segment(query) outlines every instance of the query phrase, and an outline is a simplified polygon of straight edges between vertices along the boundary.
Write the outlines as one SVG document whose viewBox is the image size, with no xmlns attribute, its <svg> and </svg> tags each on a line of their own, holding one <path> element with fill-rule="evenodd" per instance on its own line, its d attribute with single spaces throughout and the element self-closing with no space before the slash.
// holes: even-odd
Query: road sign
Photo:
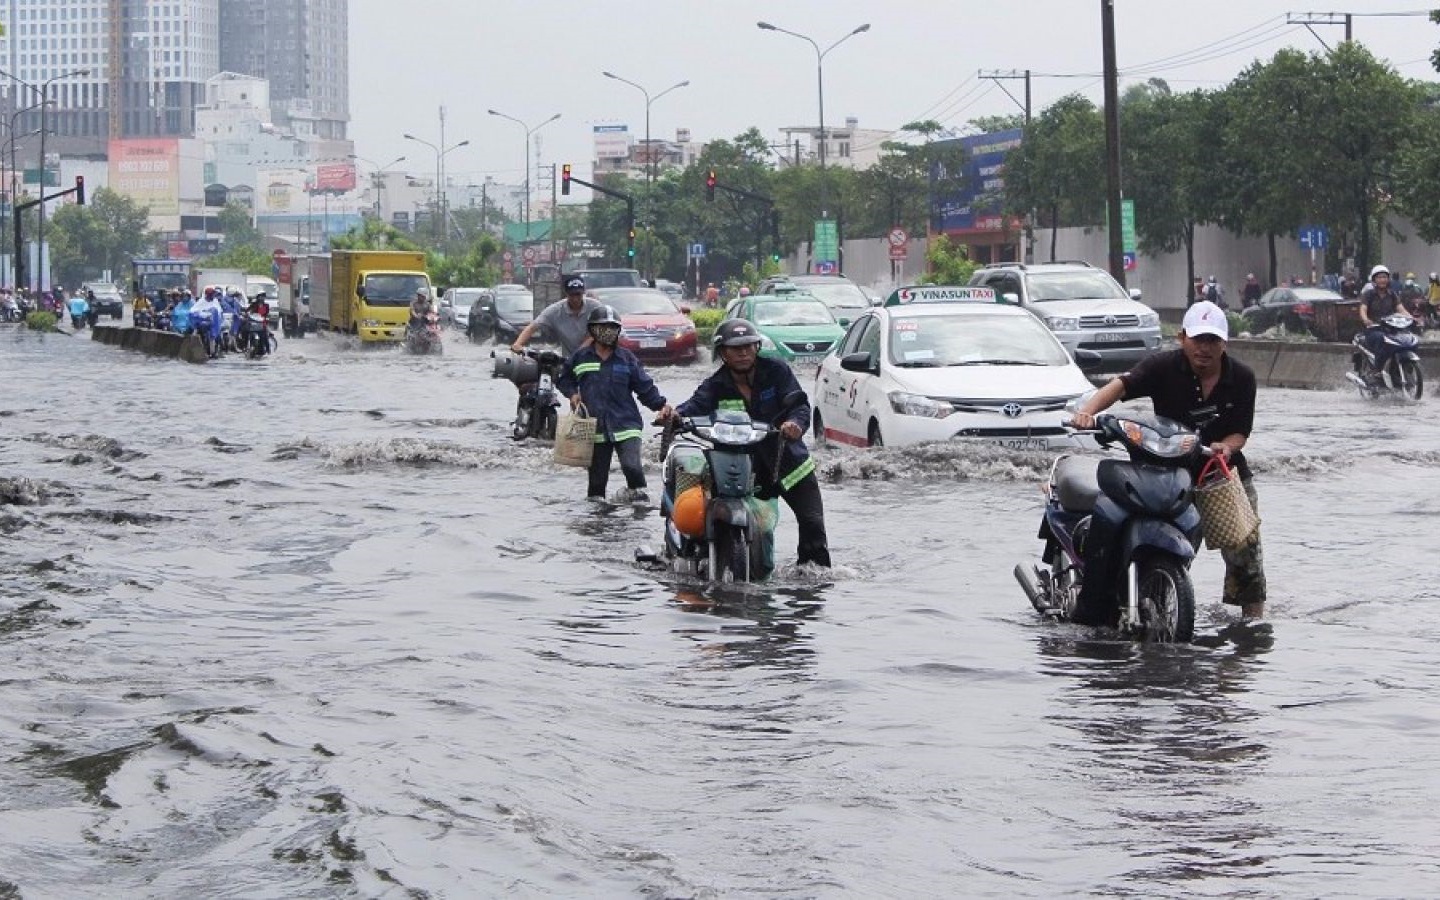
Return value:
<svg viewBox="0 0 1440 900">
<path fill-rule="evenodd" d="M 1137 250 L 1134 200 L 1124 199 L 1122 203 L 1122 217 L 1121 222 L 1123 249 L 1125 253 L 1133 256 Z M 1127 270 L 1134 267 L 1132 263 L 1127 263 Z"/>
<path fill-rule="evenodd" d="M 689 245 L 688 255 L 690 259 L 700 259 L 706 257 L 706 249 L 703 243 L 696 242 Z"/>
<path fill-rule="evenodd" d="M 1328 229 L 1318 226 L 1308 226 L 1299 229 L 1299 243 L 1302 248 L 1314 250 L 1328 248 Z"/>
<path fill-rule="evenodd" d="M 1138 268 L 1138 259 L 1137 254 L 1133 251 L 1125 251 L 1123 254 L 1123 270 L 1129 272 L 1134 271 Z"/>
<path fill-rule="evenodd" d="M 838 265 L 839 253 L 838 226 L 836 220 L 822 219 L 814 221 L 813 255 L 817 265 L 816 271 L 821 271 L 818 264 L 826 262 Z"/>
<path fill-rule="evenodd" d="M 892 260 L 903 260 L 907 258 L 908 254 L 908 246 L 903 244 L 899 245 L 892 244 L 889 248 L 889 258 Z"/>
<path fill-rule="evenodd" d="M 514 255 L 511 250 L 506 249 L 502 254 L 502 261 L 508 264 L 513 263 Z"/>
<path fill-rule="evenodd" d="M 532 246 L 528 246 L 523 249 L 522 256 L 523 260 L 526 264 L 530 264 L 536 262 L 536 249 Z"/>
<path fill-rule="evenodd" d="M 904 247 L 908 241 L 908 235 L 903 228 L 896 226 L 888 232 L 887 239 L 891 247 Z"/>
<path fill-rule="evenodd" d="M 826 275 L 835 274 L 838 268 L 836 262 L 827 260 L 825 261 L 817 261 L 814 266 L 816 274 Z"/>
</svg>

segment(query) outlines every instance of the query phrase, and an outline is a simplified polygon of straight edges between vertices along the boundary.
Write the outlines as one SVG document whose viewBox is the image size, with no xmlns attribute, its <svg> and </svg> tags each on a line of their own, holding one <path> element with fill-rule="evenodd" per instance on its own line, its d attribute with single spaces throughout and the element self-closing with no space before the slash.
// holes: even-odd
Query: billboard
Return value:
<svg viewBox="0 0 1440 900">
<path fill-rule="evenodd" d="M 342 193 L 354 190 L 357 185 L 356 169 L 354 165 L 349 163 L 317 165 L 312 191 L 317 192 L 329 192 Z"/>
<path fill-rule="evenodd" d="M 257 175 L 255 212 L 258 216 L 295 215 L 305 215 L 311 203 L 306 194 L 311 178 L 306 171 L 298 169 L 271 169 L 258 171 Z"/>
<path fill-rule="evenodd" d="M 940 160 L 932 164 L 931 182 L 935 187 L 937 230 L 944 232 L 992 232 L 1006 230 L 1007 220 L 1003 213 L 1001 196 L 1004 189 L 1004 165 L 1006 153 L 1022 144 L 1023 129 L 1012 130 L 965 137 L 936 143 L 939 149 L 952 149 L 957 146 L 963 150 L 964 160 L 961 171 L 948 171 Z"/>
<path fill-rule="evenodd" d="M 630 137 L 627 125 L 597 125 L 593 127 L 595 159 L 621 159 L 628 158 L 630 154 Z"/>
<path fill-rule="evenodd" d="M 150 216 L 177 216 L 180 210 L 180 185 L 179 140 L 171 138 L 123 139 L 109 141 L 109 188 L 129 197 L 137 203 L 148 208 Z"/>
</svg>

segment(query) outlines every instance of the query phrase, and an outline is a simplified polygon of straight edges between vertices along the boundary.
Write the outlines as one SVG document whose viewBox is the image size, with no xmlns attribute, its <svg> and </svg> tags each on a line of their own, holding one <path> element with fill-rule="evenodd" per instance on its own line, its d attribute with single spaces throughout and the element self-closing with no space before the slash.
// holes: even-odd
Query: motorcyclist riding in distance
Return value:
<svg viewBox="0 0 1440 900">
<path fill-rule="evenodd" d="M 1370 274 L 1370 282 L 1361 293 L 1360 317 L 1366 330 L 1365 339 L 1367 348 L 1375 358 L 1377 370 L 1383 370 L 1386 360 L 1384 335 L 1379 326 L 1384 318 L 1397 314 L 1410 317 L 1399 296 L 1392 288 L 1390 271 L 1385 265 L 1375 265 Z"/>
<path fill-rule="evenodd" d="M 410 305 L 410 311 L 409 325 L 412 330 L 424 327 L 426 316 L 434 309 L 427 292 L 423 288 L 416 291 L 415 297 Z"/>
</svg>

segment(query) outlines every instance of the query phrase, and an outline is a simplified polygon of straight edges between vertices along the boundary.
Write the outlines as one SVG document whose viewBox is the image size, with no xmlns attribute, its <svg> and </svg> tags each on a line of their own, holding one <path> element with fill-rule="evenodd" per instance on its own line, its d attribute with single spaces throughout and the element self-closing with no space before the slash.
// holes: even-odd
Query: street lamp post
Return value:
<svg viewBox="0 0 1440 900">
<path fill-rule="evenodd" d="M 828 217 L 828 211 L 824 209 L 826 184 L 824 174 L 826 162 L 826 134 L 824 112 L 823 83 L 823 61 L 825 56 L 849 38 L 870 30 L 870 24 L 863 24 L 839 39 L 822 51 L 817 43 L 810 37 L 761 21 L 756 26 L 762 30 L 774 31 L 792 36 L 808 42 L 817 54 L 817 80 L 819 103 L 819 160 L 821 171 L 820 187 L 822 202 L 822 218 Z"/>
<path fill-rule="evenodd" d="M 650 110 L 652 103 L 670 92 L 689 85 L 689 80 L 682 81 L 664 90 L 652 97 L 644 86 L 605 70 L 603 76 L 631 86 L 640 91 L 645 99 L 645 121 L 646 175 L 647 188 L 653 187 L 656 171 L 655 155 L 651 141 L 650 120 Z M 646 195 L 647 211 L 646 270 L 651 279 L 654 280 L 653 261 L 653 222 L 649 221 L 653 211 L 653 197 L 648 189 Z"/>
<path fill-rule="evenodd" d="M 406 156 L 402 155 L 383 166 L 378 166 L 373 160 L 354 154 L 349 154 L 348 158 L 360 162 L 366 162 L 376 167 L 371 176 L 380 176 L 379 195 L 376 202 L 383 223 L 384 206 L 383 201 L 386 190 L 384 176 L 390 167 L 406 160 Z"/>
<path fill-rule="evenodd" d="M 443 163 L 444 157 L 454 150 L 469 145 L 469 140 L 462 141 L 442 150 L 440 146 L 407 133 L 402 136 L 406 139 L 421 143 L 431 148 L 436 152 L 436 207 L 437 219 L 446 216 L 446 204 L 445 189 L 442 183 L 443 175 Z M 448 235 L 448 222 L 438 223 L 437 231 L 442 235 Z"/>
<path fill-rule="evenodd" d="M 524 205 L 525 239 L 529 240 L 530 220 L 530 144 L 532 134 L 562 116 L 558 112 L 549 118 L 532 127 L 526 125 L 525 121 L 490 108 L 488 114 L 509 120 L 518 124 L 525 130 L 525 152 Z"/>
<path fill-rule="evenodd" d="M 39 163 L 40 177 L 39 195 L 42 201 L 38 207 L 38 226 L 37 230 L 38 252 L 38 273 L 39 289 L 43 291 L 48 267 L 45 240 L 46 205 L 43 201 L 46 189 L 47 170 L 45 142 L 47 129 L 46 122 L 46 113 L 49 104 L 48 93 L 51 84 L 58 80 L 72 77 L 89 75 L 89 69 L 80 69 L 56 75 L 42 82 L 40 90 L 40 159 Z"/>
</svg>

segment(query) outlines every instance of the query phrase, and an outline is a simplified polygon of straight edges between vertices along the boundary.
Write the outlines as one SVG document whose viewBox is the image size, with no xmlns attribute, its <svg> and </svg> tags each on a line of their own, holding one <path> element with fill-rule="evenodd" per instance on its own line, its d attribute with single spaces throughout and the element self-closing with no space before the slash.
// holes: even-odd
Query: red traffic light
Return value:
<svg viewBox="0 0 1440 900">
<path fill-rule="evenodd" d="M 706 180 L 706 198 L 708 202 L 713 202 L 715 198 L 715 193 L 717 182 L 716 174 L 714 170 L 710 170 L 707 175 Z"/>
<path fill-rule="evenodd" d="M 565 195 L 570 195 L 571 179 L 571 164 L 562 164 L 562 184 L 561 193 Z"/>
<path fill-rule="evenodd" d="M 83 175 L 77 175 L 75 179 L 75 192 L 77 205 L 85 205 L 86 201 L 85 184 Z"/>
</svg>

